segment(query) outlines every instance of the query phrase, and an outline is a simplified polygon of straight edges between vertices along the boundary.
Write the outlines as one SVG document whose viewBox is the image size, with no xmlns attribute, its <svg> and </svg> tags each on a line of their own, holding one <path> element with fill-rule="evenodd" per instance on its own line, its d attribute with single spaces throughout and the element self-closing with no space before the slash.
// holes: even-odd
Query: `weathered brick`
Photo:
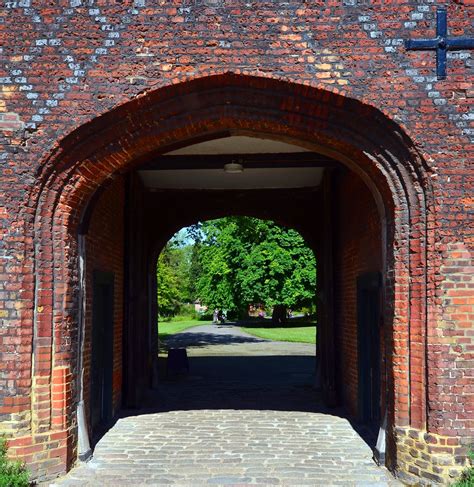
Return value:
<svg viewBox="0 0 474 487">
<path fill-rule="evenodd" d="M 408 452 L 390 468 L 426 478 L 458 473 L 466 457 L 460 453 L 453 468 L 454 450 L 473 441 L 472 405 L 474 292 L 472 211 L 473 91 L 469 76 L 473 67 L 470 52 L 449 53 L 447 80 L 436 80 L 434 52 L 404 51 L 403 39 L 435 35 L 435 3 L 428 0 L 417 2 L 383 2 L 374 9 L 370 2 L 303 2 L 206 1 L 164 6 L 142 0 L 87 7 L 76 1 L 32 8 L 28 1 L 6 2 L 1 13 L 0 118 L 0 319 L 2 323 L 0 377 L 2 431 L 32 447 L 39 435 L 64 434 L 57 458 L 47 462 L 36 452 L 25 454 L 40 478 L 66 470 L 74 455 L 78 328 L 78 225 L 94 192 L 113 176 L 160 154 L 163 150 L 204 137 L 230 132 L 270 136 L 331 154 L 352 169 L 341 185 L 347 191 L 336 201 L 341 248 L 336 248 L 338 322 L 342 400 L 355 415 L 357 410 L 355 279 L 363 271 L 384 270 L 383 360 L 384 364 L 382 405 L 388 409 L 389 435 L 397 427 L 400 433 L 389 438 L 389 460 L 398 458 L 391 449 L 425 451 L 428 443 L 433 449 L 415 467 Z M 120 175 L 97 202 L 86 244 L 90 258 L 88 274 L 95 265 L 115 271 L 118 290 L 124 286 L 123 243 L 119 212 L 123 209 L 124 183 Z M 114 315 L 116 339 L 113 376 L 114 408 L 120 404 L 122 378 L 121 347 L 123 316 L 121 299 L 116 296 Z M 469 1 L 448 4 L 449 31 L 453 35 L 473 35 Z M 84 349 L 85 382 L 89 381 L 90 342 Z M 443 466 L 443 472 L 425 470 L 424 463 Z M 86 332 L 90 332 L 90 298 L 86 307 Z M 313 225 L 318 226 L 316 208 Z"/>
</svg>

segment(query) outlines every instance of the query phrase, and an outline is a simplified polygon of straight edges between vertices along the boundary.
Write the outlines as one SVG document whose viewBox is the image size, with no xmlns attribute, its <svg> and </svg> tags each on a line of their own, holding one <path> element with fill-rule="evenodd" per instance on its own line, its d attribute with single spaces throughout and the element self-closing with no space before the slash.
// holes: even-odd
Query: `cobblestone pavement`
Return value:
<svg viewBox="0 0 474 487">
<path fill-rule="evenodd" d="M 255 339 L 235 328 L 215 326 L 188 330 L 173 339 L 172 346 L 187 345 L 191 368 L 190 375 L 177 381 L 161 381 L 158 389 L 150 394 L 141 415 L 125 413 L 98 443 L 92 460 L 75 468 L 56 484 L 61 486 L 216 485 L 261 485 L 310 486 L 331 485 L 382 486 L 401 485 L 384 469 L 376 466 L 372 459 L 372 451 L 342 414 L 322 408 L 314 388 L 314 345 L 271 342 Z"/>
</svg>

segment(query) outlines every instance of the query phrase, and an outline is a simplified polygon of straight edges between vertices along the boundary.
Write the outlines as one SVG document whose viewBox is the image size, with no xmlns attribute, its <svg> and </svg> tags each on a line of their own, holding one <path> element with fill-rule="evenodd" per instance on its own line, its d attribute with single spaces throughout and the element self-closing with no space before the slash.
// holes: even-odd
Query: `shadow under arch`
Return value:
<svg viewBox="0 0 474 487">
<path fill-rule="evenodd" d="M 360 101 L 320 89 L 286 81 L 227 73 L 193 80 L 158 89 L 123 105 L 79 128 L 62 140 L 40 167 L 26 210 L 34 214 L 34 236 L 29 259 L 34 277 L 35 299 L 33 308 L 24 310 L 23 322 L 31 323 L 34 332 L 33 377 L 41 377 L 41 381 L 34 380 L 32 399 L 32 431 L 57 430 L 70 432 L 69 441 L 72 449 L 76 441 L 74 413 L 79 374 L 77 340 L 79 330 L 81 306 L 78 229 L 85 209 L 94 192 L 116 174 L 126 172 L 158 154 L 199 141 L 234 135 L 242 135 L 281 140 L 327 155 L 347 166 L 361 177 L 370 189 L 377 204 L 384 229 L 384 262 L 385 320 L 389 329 L 386 337 L 390 371 L 389 392 L 389 428 L 409 425 L 422 429 L 426 420 L 426 379 L 424 369 L 426 348 L 427 294 L 426 239 L 432 238 L 427 222 L 431 213 L 431 188 L 426 164 L 403 129 L 379 110 Z M 63 380 L 56 370 L 64 370 L 72 385 L 73 393 L 66 404 L 54 405 L 52 401 L 41 401 L 42 395 Z M 46 356 L 53 356 L 49 364 Z"/>
</svg>

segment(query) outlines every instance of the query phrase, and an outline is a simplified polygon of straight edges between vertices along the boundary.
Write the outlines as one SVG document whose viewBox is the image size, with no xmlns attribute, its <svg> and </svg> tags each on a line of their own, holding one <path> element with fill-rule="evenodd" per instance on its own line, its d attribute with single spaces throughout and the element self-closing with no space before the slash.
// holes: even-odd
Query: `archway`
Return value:
<svg viewBox="0 0 474 487">
<path fill-rule="evenodd" d="M 25 320 L 32 320 L 34 332 L 32 415 L 32 434 L 51 431 L 63 442 L 62 462 L 65 467 L 72 460 L 77 441 L 75 411 L 78 401 L 81 353 L 77 345 L 81 331 L 81 239 L 77 237 L 93 195 L 109 181 L 171 150 L 207 140 L 232 136 L 258 137 L 291 143 L 335 160 L 358 175 L 370 190 L 378 208 L 383 246 L 383 313 L 387 367 L 387 406 L 389 431 L 399 427 L 423 428 L 426 420 L 426 388 L 424 372 L 427 283 L 425 239 L 430 237 L 429 220 L 429 186 L 423 161 L 402 129 L 376 109 L 361 102 L 327 91 L 277 80 L 235 75 L 229 73 L 204 78 L 164 88 L 137 98 L 80 128 L 63 140 L 43 164 L 27 209 L 35 215 L 35 231 L 30 258 L 35 274 L 35 309 L 25 310 Z M 333 243 L 331 196 L 335 182 L 329 177 L 322 192 L 326 228 L 330 228 L 321 242 L 322 253 L 330 256 Z M 331 337 L 333 310 L 331 265 L 327 264 L 325 272 L 327 334 Z M 326 389 L 329 402 L 335 393 L 336 384 L 333 349 L 329 347 L 326 354 Z M 389 443 L 392 465 L 397 467 L 396 438 L 391 437 Z"/>
</svg>

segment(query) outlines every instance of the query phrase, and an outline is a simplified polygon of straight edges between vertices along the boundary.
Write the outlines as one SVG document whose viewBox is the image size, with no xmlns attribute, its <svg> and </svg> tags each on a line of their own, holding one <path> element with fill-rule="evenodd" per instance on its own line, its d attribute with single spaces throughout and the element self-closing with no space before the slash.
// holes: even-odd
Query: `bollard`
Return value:
<svg viewBox="0 0 474 487">
<path fill-rule="evenodd" d="M 175 377 L 181 375 L 187 375 L 189 372 L 189 363 L 187 355 L 187 352 L 185 348 L 172 348 L 168 350 L 167 363 L 167 377 Z"/>
</svg>

